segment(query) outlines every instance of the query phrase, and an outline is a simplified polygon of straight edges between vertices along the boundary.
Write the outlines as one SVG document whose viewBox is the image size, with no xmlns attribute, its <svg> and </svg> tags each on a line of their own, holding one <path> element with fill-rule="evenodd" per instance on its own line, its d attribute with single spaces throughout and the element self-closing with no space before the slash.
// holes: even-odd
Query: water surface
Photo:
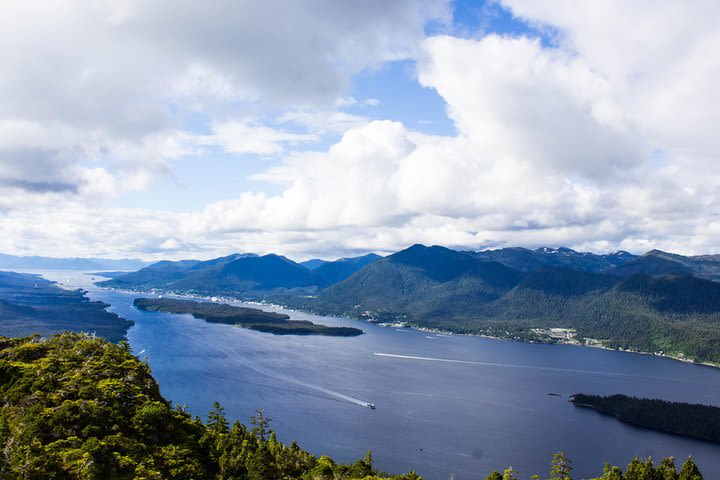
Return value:
<svg viewBox="0 0 720 480">
<path fill-rule="evenodd" d="M 136 322 L 127 335 L 133 350 L 148 361 L 164 395 L 173 402 L 187 405 L 192 413 L 204 417 L 218 400 L 230 418 L 246 422 L 257 408 L 263 408 L 282 441 L 297 440 L 302 447 L 316 454 L 328 454 L 340 462 L 354 462 L 371 448 L 378 467 L 396 474 L 413 469 L 429 480 L 447 479 L 452 472 L 457 480 L 484 478 L 490 471 L 513 465 L 525 478 L 536 472 L 545 477 L 553 452 L 562 451 L 574 460 L 576 479 L 600 474 L 605 461 L 625 466 L 633 455 L 659 457 L 674 456 L 681 460 L 691 453 L 707 478 L 720 478 L 720 446 L 625 425 L 617 420 L 568 404 L 567 397 L 573 393 L 622 394 L 720 405 L 720 370 L 662 358 L 582 347 L 530 344 L 462 336 L 441 336 L 413 330 L 381 327 L 350 319 L 323 317 L 278 309 L 296 319 L 306 319 L 321 324 L 360 327 L 367 334 L 357 337 L 277 336 L 226 325 L 212 324 L 184 315 L 138 311 L 131 304 L 136 295 L 102 290 L 90 286 L 90 277 L 68 272 L 46 272 L 46 277 L 90 289 L 90 298 L 110 303 L 112 311 Z M 367 401 L 377 404 L 375 411 L 362 406 Z"/>
</svg>

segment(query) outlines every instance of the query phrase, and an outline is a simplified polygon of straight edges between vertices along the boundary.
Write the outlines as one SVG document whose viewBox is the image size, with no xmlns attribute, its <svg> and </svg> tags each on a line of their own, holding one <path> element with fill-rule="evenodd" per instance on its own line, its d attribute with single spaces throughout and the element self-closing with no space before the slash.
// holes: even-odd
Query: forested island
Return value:
<svg viewBox="0 0 720 480">
<path fill-rule="evenodd" d="M 250 428 L 237 421 L 230 423 L 217 403 L 205 422 L 163 398 L 148 366 L 132 355 L 126 342 L 115 344 L 86 334 L 65 333 L 49 337 L 0 338 L 0 449 L 0 478 L 11 480 L 34 478 L 128 480 L 132 479 L 259 480 L 341 480 L 364 479 L 421 480 L 415 472 L 393 477 L 376 471 L 370 451 L 362 459 L 351 465 L 338 464 L 327 456 L 317 457 L 303 450 L 294 441 L 288 446 L 278 441 L 262 411 L 252 418 Z M 691 459 L 685 460 L 678 474 L 673 459 L 663 459 L 658 465 L 635 458 L 625 470 L 607 465 L 599 480 L 703 480 L 700 471 Z M 552 462 L 550 479 L 571 480 L 572 462 L 559 453 Z M 511 466 L 504 473 L 492 472 L 487 480 L 512 480 L 520 478 Z"/>
<path fill-rule="evenodd" d="M 351 327 L 336 327 L 316 324 L 309 321 L 297 320 L 291 320 L 288 315 L 251 308 L 239 307 L 213 302 L 200 302 L 189 300 L 162 298 L 153 299 L 145 298 L 138 298 L 133 301 L 136 308 L 147 311 L 158 311 L 179 314 L 190 314 L 197 318 L 213 323 L 220 323 L 234 325 L 262 332 L 283 335 L 316 335 L 339 336 L 355 336 L 363 334 L 362 330 Z"/>
<path fill-rule="evenodd" d="M 578 407 L 591 408 L 601 413 L 613 416 L 623 422 L 642 427 L 716 443 L 720 443 L 720 407 L 667 401 L 656 399 L 636 398 L 618 394 L 609 396 L 604 396 L 581 394 L 577 394 L 572 397 L 571 402 Z"/>
<path fill-rule="evenodd" d="M 98 301 L 90 301 L 83 290 L 70 290 L 61 288 L 53 282 L 46 280 L 38 275 L 0 271 L 0 335 L 9 336 L 24 336 L 33 334 L 48 335 L 69 330 L 93 333 L 112 341 L 119 341 L 125 338 L 128 329 L 134 323 L 106 310 L 109 305 Z"/>
</svg>

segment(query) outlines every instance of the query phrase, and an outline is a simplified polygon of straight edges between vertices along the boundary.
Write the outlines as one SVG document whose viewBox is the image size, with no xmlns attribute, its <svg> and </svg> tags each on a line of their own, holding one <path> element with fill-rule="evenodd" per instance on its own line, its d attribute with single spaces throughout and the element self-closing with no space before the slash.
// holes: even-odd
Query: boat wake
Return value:
<svg viewBox="0 0 720 480">
<path fill-rule="evenodd" d="M 373 404 L 369 402 L 320 386 L 310 383 L 297 380 L 280 374 L 260 365 L 247 365 L 247 367 L 257 372 L 281 381 L 297 385 L 316 391 L 337 399 L 361 406 L 373 408 Z"/>
<path fill-rule="evenodd" d="M 374 355 L 382 357 L 413 360 L 439 362 L 446 363 L 471 365 L 482 366 L 526 369 L 561 372 L 568 373 L 576 373 L 626 377 L 635 375 L 612 372 L 593 371 L 576 369 L 572 369 L 553 367 L 546 367 L 534 365 L 510 364 L 453 359 L 434 357 L 428 357 L 375 352 Z"/>
<path fill-rule="evenodd" d="M 328 397 L 357 405 L 374 409 L 375 407 L 373 403 L 358 399 L 334 390 L 306 382 L 301 381 L 294 378 L 283 375 L 261 365 L 244 363 L 247 360 L 231 348 L 227 348 L 195 337 L 194 341 L 221 352 L 229 356 L 238 358 L 243 361 L 243 366 L 256 372 L 286 383 L 297 385 L 323 394 Z"/>
</svg>

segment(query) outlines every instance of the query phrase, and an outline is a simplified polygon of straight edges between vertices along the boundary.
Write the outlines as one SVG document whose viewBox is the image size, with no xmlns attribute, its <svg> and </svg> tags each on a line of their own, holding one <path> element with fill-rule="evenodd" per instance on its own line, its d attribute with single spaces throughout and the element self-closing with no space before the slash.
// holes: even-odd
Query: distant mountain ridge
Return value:
<svg viewBox="0 0 720 480">
<path fill-rule="evenodd" d="M 692 257 L 681 257 L 682 263 L 659 256 L 654 252 L 639 257 L 621 252 L 607 256 L 579 254 L 568 249 L 529 251 L 524 249 L 519 255 L 526 270 L 510 268 L 507 263 L 518 265 L 518 256 L 494 253 L 488 256 L 501 262 L 466 252 L 458 252 L 441 247 L 414 246 L 379 260 L 342 281 L 323 290 L 314 299 L 294 299 L 295 306 L 320 312 L 393 321 L 404 321 L 414 325 L 466 333 L 476 333 L 527 339 L 537 339 L 533 329 L 559 327 L 576 329 L 578 336 L 604 340 L 607 345 L 645 351 L 684 354 L 693 358 L 720 362 L 720 283 L 696 276 Z M 559 255 L 566 258 L 548 267 L 547 255 Z M 711 259 L 703 258 L 706 273 Z"/>
<path fill-rule="evenodd" d="M 639 272 L 660 275 L 668 273 L 685 273 L 708 280 L 720 281 L 720 255 L 697 255 L 688 257 L 674 253 L 663 252 L 662 250 L 650 250 L 649 252 L 628 262 L 619 269 L 620 272 Z"/>
<path fill-rule="evenodd" d="M 409 323 L 413 325 L 461 332 L 539 340 L 537 329 L 556 327 L 576 329 L 578 336 L 599 339 L 607 345 L 652 352 L 662 351 L 720 363 L 720 281 L 720 256 L 689 257 L 657 251 L 638 256 L 623 251 L 606 254 L 577 252 L 568 248 L 508 248 L 475 252 L 458 251 L 443 247 L 417 244 L 383 258 L 373 254 L 359 257 L 310 263 L 309 268 L 279 255 L 233 255 L 207 261 L 159 262 L 143 269 L 99 284 L 105 286 L 140 290 L 154 288 L 169 291 L 209 294 L 227 294 L 249 299 L 263 299 L 315 312 Z"/>
<path fill-rule="evenodd" d="M 467 253 L 481 260 L 498 262 L 515 269 L 523 271 L 534 271 L 549 267 L 561 267 L 590 272 L 600 272 L 612 269 L 634 260 L 637 256 L 624 251 L 618 251 L 607 254 L 597 254 L 589 252 L 579 252 L 565 247 L 555 248 L 542 247 L 534 250 L 518 247 L 497 249 Z"/>
<path fill-rule="evenodd" d="M 36 256 L 21 256 L 9 255 L 0 253 L 0 268 L 9 269 L 48 269 L 71 270 L 138 270 L 151 264 L 138 259 L 119 259 L 87 258 L 59 258 Z"/>
<path fill-rule="evenodd" d="M 159 289 L 200 293 L 245 294 L 257 294 L 270 291 L 284 291 L 299 294 L 309 294 L 342 280 L 381 257 L 375 254 L 370 254 L 358 257 L 342 258 L 332 262 L 325 261 L 312 270 L 285 257 L 274 254 L 260 256 L 253 254 L 235 254 L 206 261 L 191 260 L 158 262 L 140 270 L 99 283 L 100 286 L 131 289 Z"/>
</svg>

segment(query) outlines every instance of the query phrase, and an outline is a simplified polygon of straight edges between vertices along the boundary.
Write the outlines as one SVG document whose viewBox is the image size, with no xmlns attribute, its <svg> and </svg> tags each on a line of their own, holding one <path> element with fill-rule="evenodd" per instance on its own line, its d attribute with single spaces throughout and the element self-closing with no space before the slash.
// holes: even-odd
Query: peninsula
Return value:
<svg viewBox="0 0 720 480">
<path fill-rule="evenodd" d="M 339 336 L 355 336 L 360 335 L 364 332 L 360 329 L 349 327 L 335 327 L 317 324 L 308 321 L 298 320 L 291 320 L 288 315 L 251 308 L 237 307 L 225 304 L 187 300 L 160 298 L 155 299 L 139 298 L 133 301 L 135 308 L 147 311 L 158 311 L 179 314 L 190 314 L 211 323 L 219 323 L 235 325 L 257 331 L 282 335 L 316 335 Z"/>
</svg>

